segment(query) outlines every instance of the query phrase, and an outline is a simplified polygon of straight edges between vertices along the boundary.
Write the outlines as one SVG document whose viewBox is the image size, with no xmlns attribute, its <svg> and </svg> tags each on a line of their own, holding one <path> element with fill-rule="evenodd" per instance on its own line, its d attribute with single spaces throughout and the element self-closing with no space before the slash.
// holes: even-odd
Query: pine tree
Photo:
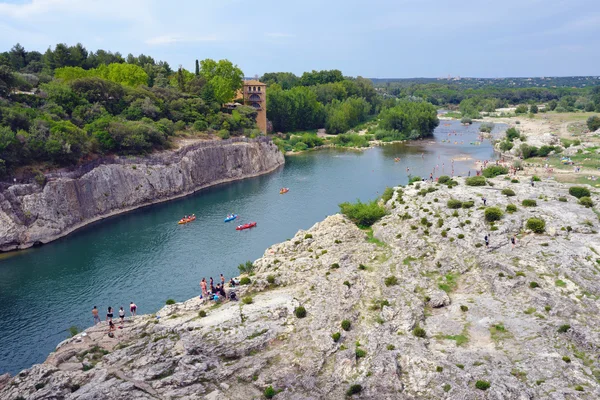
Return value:
<svg viewBox="0 0 600 400">
<path fill-rule="evenodd" d="M 199 62 L 197 58 L 195 61 L 195 75 L 198 76 L 199 76 L 200 72 Z"/>
</svg>

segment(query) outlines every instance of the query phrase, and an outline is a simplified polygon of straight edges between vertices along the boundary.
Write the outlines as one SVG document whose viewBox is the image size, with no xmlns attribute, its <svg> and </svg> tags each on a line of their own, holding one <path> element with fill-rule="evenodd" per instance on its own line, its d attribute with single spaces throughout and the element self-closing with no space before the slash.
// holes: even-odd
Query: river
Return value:
<svg viewBox="0 0 600 400">
<path fill-rule="evenodd" d="M 407 166 L 412 174 L 428 177 L 434 166 L 439 165 L 440 175 L 451 173 L 451 159 L 455 159 L 454 168 L 456 176 L 474 172 L 474 160 L 493 159 L 494 153 L 489 139 L 478 145 L 468 144 L 477 140 L 478 124 L 465 128 L 457 121 L 441 121 L 432 139 L 405 144 L 393 144 L 361 151 L 326 149 L 288 157 L 284 167 L 268 175 L 213 187 L 184 198 L 144 208 L 92 224 L 64 238 L 38 248 L 0 255 L 0 374 L 7 372 L 14 374 L 44 360 L 57 344 L 69 336 L 67 331 L 70 326 L 86 328 L 92 324 L 91 309 L 96 304 L 104 320 L 107 306 L 128 308 L 130 300 L 138 304 L 138 313 L 152 313 L 162 307 L 169 298 L 182 301 L 199 294 L 199 282 L 202 277 L 218 279 L 220 272 L 228 279 L 237 274 L 237 264 L 259 258 L 270 245 L 290 238 L 300 229 L 306 229 L 327 216 L 336 213 L 340 202 L 373 199 L 382 193 L 385 187 L 407 183 Z M 253 220 L 259 223 L 255 229 L 235 231 L 236 224 Z M 183 215 L 196 213 L 196 221 L 186 225 L 176 224 Z M 239 214 L 238 221 L 224 224 L 223 219 L 229 211 Z M 279 194 L 280 187 L 290 187 L 290 192 L 284 195 Z M 458 134 L 450 137 L 451 143 L 443 142 L 453 130 Z M 493 132 L 501 130 L 498 124 Z"/>
</svg>

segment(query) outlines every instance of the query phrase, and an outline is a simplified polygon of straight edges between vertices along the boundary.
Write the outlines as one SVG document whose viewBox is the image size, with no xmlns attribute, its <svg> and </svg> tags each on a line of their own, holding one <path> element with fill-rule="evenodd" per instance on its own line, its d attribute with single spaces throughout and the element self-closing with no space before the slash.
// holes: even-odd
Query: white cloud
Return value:
<svg viewBox="0 0 600 400">
<path fill-rule="evenodd" d="M 217 41 L 218 39 L 216 35 L 196 36 L 188 36 L 176 34 L 169 35 L 164 35 L 155 37 L 145 40 L 145 43 L 149 45 L 162 45 L 178 43 L 208 42 L 213 41 Z"/>
</svg>

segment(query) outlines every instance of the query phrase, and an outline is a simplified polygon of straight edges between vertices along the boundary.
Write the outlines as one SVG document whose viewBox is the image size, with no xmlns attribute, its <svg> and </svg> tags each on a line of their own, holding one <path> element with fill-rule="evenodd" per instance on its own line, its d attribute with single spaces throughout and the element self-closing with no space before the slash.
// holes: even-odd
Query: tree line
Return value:
<svg viewBox="0 0 600 400">
<path fill-rule="evenodd" d="M 233 99 L 243 80 L 243 72 L 227 60 L 201 60 L 193 73 L 180 67 L 174 71 L 165 63 L 144 55 L 122 57 L 118 54 L 100 50 L 88 53 L 82 45 L 68 46 L 60 44 L 43 54 L 25 51 L 20 45 L 16 45 L 8 52 L 0 53 L 0 177 L 14 172 L 16 168 L 34 164 L 40 167 L 73 165 L 81 161 L 106 154 L 138 154 L 169 147 L 173 136 L 178 132 L 185 135 L 212 132 L 224 138 L 238 134 L 255 135 L 259 133 L 255 124 L 256 111 L 250 107 L 241 106 L 234 110 L 222 109 L 222 104 Z"/>
</svg>

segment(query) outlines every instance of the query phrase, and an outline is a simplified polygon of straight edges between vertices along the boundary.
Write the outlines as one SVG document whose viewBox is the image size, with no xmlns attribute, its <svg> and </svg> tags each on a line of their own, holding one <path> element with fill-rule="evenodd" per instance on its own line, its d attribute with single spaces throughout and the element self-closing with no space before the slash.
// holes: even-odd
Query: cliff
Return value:
<svg viewBox="0 0 600 400">
<path fill-rule="evenodd" d="M 223 141 L 201 142 L 186 146 L 176 151 L 161 152 L 145 157 L 119 157 L 81 167 L 74 171 L 47 175 L 48 181 L 43 187 L 37 184 L 16 184 L 0 188 L 0 251 L 26 248 L 39 243 L 46 243 L 63 236 L 93 221 L 148 205 L 184 196 L 211 185 L 251 177 L 270 172 L 284 164 L 284 157 L 271 141 L 263 138 L 252 140 L 242 138 Z"/>
<path fill-rule="evenodd" d="M 109 339 L 105 322 L 61 344 L 45 363 L 36 365 L 13 378 L 0 376 L 0 399 L 107 399 L 260 399 L 273 394 L 275 399 L 341 399 L 345 396 L 366 399 L 592 399 L 600 398 L 600 306 L 598 216 L 568 194 L 568 187 L 551 182 L 514 183 L 501 177 L 490 180 L 494 186 L 468 187 L 461 178 L 457 187 L 425 183 L 397 189 L 386 206 L 390 213 L 373 226 L 373 236 L 337 214 L 284 242 L 270 247 L 256 263 L 249 284 L 235 290 L 244 301 L 207 304 L 197 298 L 163 308 L 158 314 L 128 319 L 115 338 Z M 485 221 L 482 195 L 489 205 L 505 210 L 509 203 L 517 207 L 492 225 Z M 546 224 L 544 232 L 535 234 L 525 226 L 531 217 L 542 218 Z M 467 203 L 459 209 L 450 209 L 446 203 L 453 198 Z M 522 200 L 536 200 L 537 206 L 524 207 Z M 305 307 L 306 316 L 295 313 L 299 306 Z M 516 246 L 512 248 L 509 238 L 517 234 Z M 489 248 L 484 245 L 484 234 L 490 237 Z"/>
</svg>

